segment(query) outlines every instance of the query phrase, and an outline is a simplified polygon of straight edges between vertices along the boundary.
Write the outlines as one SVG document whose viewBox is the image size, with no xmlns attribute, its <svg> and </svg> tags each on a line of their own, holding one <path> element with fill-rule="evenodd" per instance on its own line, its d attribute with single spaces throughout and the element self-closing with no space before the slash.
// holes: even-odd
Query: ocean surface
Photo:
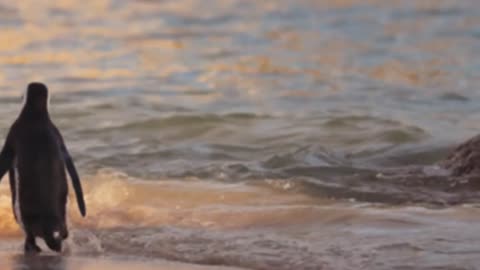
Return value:
<svg viewBox="0 0 480 270">
<path fill-rule="evenodd" d="M 50 115 L 63 134 L 83 181 L 88 212 L 87 218 L 80 218 L 72 193 L 69 204 L 71 236 L 64 256 L 47 255 L 31 260 L 21 255 L 23 236 L 13 218 L 8 183 L 5 176 L 0 186 L 0 264 L 2 270 L 33 269 L 249 269 L 253 270 L 402 269 L 480 269 L 480 182 L 458 181 L 437 165 L 455 146 L 480 132 L 480 2 L 476 0 L 223 0 L 129 1 L 117 0 L 0 1 L 0 137 L 2 141 L 21 108 L 21 97 L 29 81 L 43 81 L 51 92 Z"/>
</svg>

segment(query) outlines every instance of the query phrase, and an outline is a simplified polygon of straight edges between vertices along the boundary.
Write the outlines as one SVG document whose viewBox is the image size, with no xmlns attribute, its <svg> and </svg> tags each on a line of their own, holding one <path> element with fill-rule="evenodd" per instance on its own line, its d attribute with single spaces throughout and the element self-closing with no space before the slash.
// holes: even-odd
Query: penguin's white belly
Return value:
<svg viewBox="0 0 480 270">
<path fill-rule="evenodd" d="M 15 165 L 14 170 L 14 174 L 15 194 L 14 207 L 15 217 L 17 222 L 22 229 L 23 231 L 24 229 L 24 227 L 21 213 L 20 208 L 20 198 L 19 200 L 20 191 L 19 193 L 20 188 L 19 179 L 19 175 L 17 167 Z"/>
</svg>

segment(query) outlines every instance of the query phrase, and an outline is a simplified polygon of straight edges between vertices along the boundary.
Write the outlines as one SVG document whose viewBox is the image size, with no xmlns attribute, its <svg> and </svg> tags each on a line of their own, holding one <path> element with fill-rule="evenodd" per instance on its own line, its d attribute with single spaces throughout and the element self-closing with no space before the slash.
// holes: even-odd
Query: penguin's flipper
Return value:
<svg viewBox="0 0 480 270">
<path fill-rule="evenodd" d="M 2 150 L 0 153 L 0 181 L 8 170 L 12 167 L 12 165 L 14 157 L 14 152 L 10 134 L 9 133 L 6 140 Z"/>
<path fill-rule="evenodd" d="M 82 216 L 86 216 L 86 208 L 83 195 L 83 192 L 80 180 L 74 164 L 72 159 L 65 146 L 66 145 L 62 145 L 62 146 L 64 153 L 64 158 L 67 170 L 70 176 L 75 192 L 79 209 Z"/>
<path fill-rule="evenodd" d="M 66 167 L 72 182 L 76 196 L 77 200 L 78 207 L 82 216 L 86 216 L 86 208 L 84 200 L 82 186 L 72 158 L 71 157 L 66 147 L 62 137 L 60 133 L 55 126 L 55 130 L 59 139 L 60 144 L 62 153 Z"/>
</svg>

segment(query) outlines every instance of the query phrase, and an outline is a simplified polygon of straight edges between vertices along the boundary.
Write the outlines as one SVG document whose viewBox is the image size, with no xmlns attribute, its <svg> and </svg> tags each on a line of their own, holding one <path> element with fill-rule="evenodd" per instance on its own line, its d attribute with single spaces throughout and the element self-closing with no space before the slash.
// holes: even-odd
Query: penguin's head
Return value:
<svg viewBox="0 0 480 270">
<path fill-rule="evenodd" d="M 48 108 L 48 90 L 46 86 L 42 83 L 38 82 L 33 82 L 28 85 L 24 98 L 24 107 L 27 107 L 31 109 L 38 110 L 47 110 Z"/>
</svg>

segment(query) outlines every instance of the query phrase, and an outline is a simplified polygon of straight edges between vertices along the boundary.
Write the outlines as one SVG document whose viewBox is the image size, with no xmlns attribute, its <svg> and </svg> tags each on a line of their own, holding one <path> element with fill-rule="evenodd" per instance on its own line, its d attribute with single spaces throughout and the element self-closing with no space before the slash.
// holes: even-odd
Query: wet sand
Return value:
<svg viewBox="0 0 480 270">
<path fill-rule="evenodd" d="M 161 260 L 148 260 L 142 261 L 123 258 L 74 257 L 49 254 L 27 256 L 23 254 L 22 253 L 0 253 L 0 269 L 5 270 L 88 270 L 108 270 L 112 269 L 119 270 L 127 270 L 131 269 L 142 270 L 204 270 L 210 269 L 215 270 L 240 270 L 240 268 L 214 266 L 202 266 L 184 263 Z"/>
</svg>

